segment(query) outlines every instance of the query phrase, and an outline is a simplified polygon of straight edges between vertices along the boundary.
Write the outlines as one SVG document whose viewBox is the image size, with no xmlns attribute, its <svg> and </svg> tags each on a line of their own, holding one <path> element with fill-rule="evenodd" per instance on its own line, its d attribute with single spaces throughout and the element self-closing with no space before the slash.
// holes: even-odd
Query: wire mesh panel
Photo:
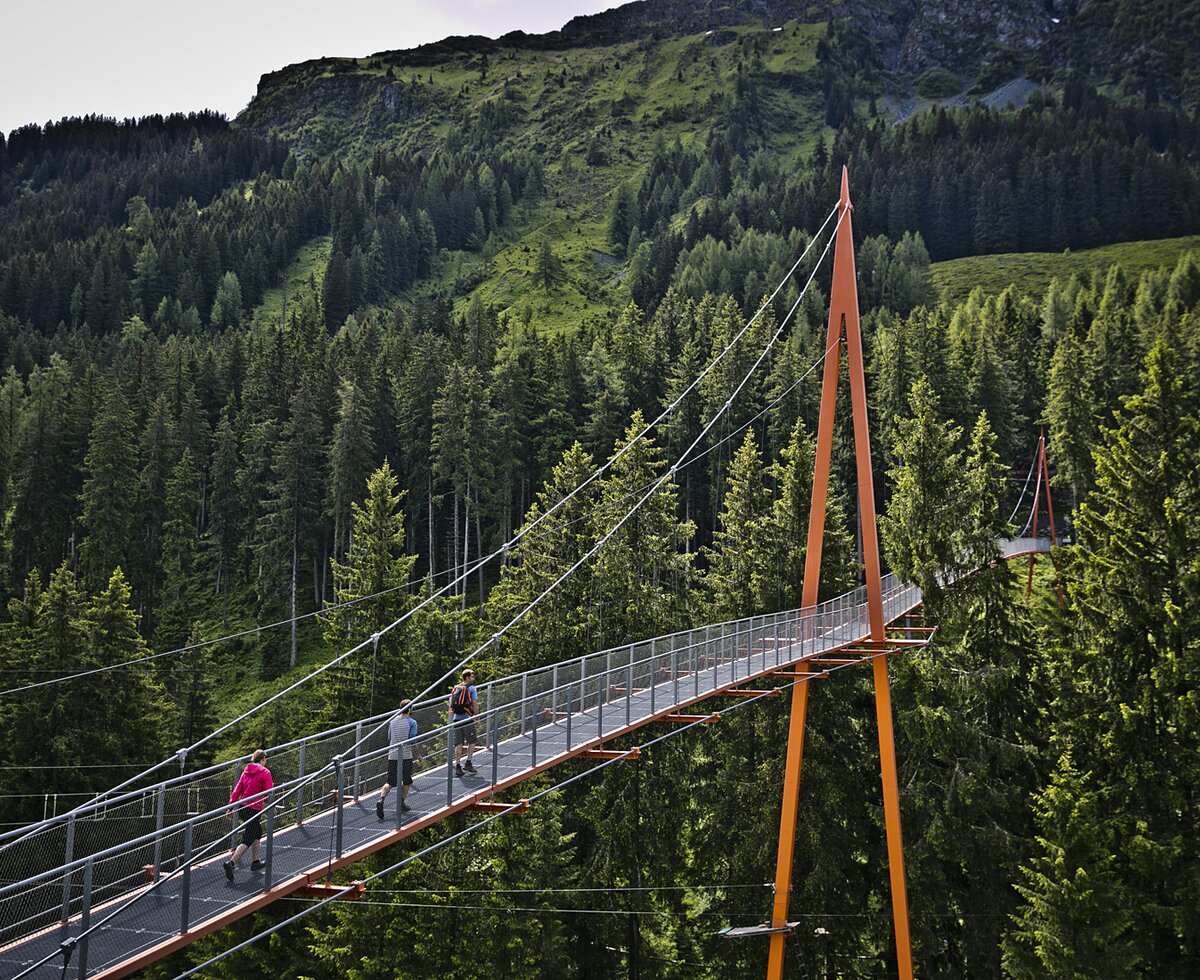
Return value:
<svg viewBox="0 0 1200 980">
<path fill-rule="evenodd" d="M 482 685 L 473 739 L 449 724 L 445 694 L 410 707 L 420 731 L 415 743 L 417 781 L 410 799 L 425 815 L 460 806 L 505 783 L 723 688 L 855 640 L 869 633 L 865 587 L 815 606 L 699 627 L 552 664 Z M 178 929 L 243 901 L 241 893 L 212 896 L 213 879 L 224 888 L 220 863 L 237 835 L 227 800 L 246 760 L 242 758 L 152 783 L 0 837 L 0 960 L 5 946 L 47 928 L 64 936 L 79 931 L 81 919 L 135 898 L 150 905 L 170 896 L 177 919 L 172 926 L 141 927 L 144 938 L 130 941 L 130 947 L 155 941 L 156 928 Z M 267 844 L 274 879 L 312 869 L 403 824 L 399 793 L 395 794 L 394 823 L 380 824 L 375 808 L 358 802 L 376 793 L 386 777 L 391 712 L 384 712 L 266 750 L 276 786 L 268 813 L 272 833 Z M 882 580 L 885 615 L 890 621 L 920 602 L 920 591 L 889 575 Z M 455 745 L 459 735 L 480 754 L 481 766 L 467 778 L 454 772 Z M 1048 549 L 1048 542 L 1028 539 L 1002 543 L 1006 555 Z M 101 961 L 100 945 L 92 943 L 93 965 Z M 205 898 L 187 899 L 204 885 Z M 253 887 L 271 887 L 265 878 Z"/>
</svg>

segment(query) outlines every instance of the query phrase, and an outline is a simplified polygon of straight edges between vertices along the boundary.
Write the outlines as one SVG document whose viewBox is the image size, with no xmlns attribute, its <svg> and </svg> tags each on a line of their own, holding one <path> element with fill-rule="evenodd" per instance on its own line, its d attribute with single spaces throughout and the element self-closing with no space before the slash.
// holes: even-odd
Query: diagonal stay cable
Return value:
<svg viewBox="0 0 1200 980">
<path fill-rule="evenodd" d="M 1037 455 L 1036 445 L 1028 468 L 1026 480 L 1017 502 L 1009 518 L 1008 523 L 1012 523 L 1026 495 L 1034 469 L 1034 465 Z"/>
<path fill-rule="evenodd" d="M 587 478 L 531 523 L 487 556 L 479 560 L 395 620 L 364 640 L 185 748 L 96 796 L 91 801 L 29 827 L 28 832 L 0 846 L 1 852 L 31 837 L 44 827 L 61 823 L 80 810 L 139 782 L 175 761 L 183 762 L 195 750 L 373 643 L 494 559 L 507 553 L 536 527 L 607 471 L 654 427 L 676 410 L 683 400 L 730 352 L 751 327 L 758 320 L 798 269 L 839 209 L 836 204 L 808 245 L 768 297 L 725 347 L 661 413 Z M 457 667 L 428 688 L 422 698 L 454 673 Z M 800 296 L 806 292 L 820 263 L 819 259 Z M 328 770 L 331 763 L 311 775 L 314 779 Z M 828 242 L 822 259 L 829 249 Z M 363 738 L 374 734 L 377 728 Z"/>
<path fill-rule="evenodd" d="M 758 369 L 799 307 L 836 238 L 837 232 L 847 212 L 843 212 L 803 288 L 769 340 L 752 365 L 730 395 L 678 459 L 616 523 L 613 527 L 580 558 L 520 611 L 505 625 L 412 699 L 414 703 L 420 703 L 486 649 L 493 644 L 541 603 L 550 593 L 601 550 L 616 533 L 661 487 L 666 481 L 673 478 L 681 463 L 686 463 L 690 455 L 716 423 L 731 407 L 735 399 Z M 346 752 L 353 752 L 387 724 L 386 719 L 369 732 L 364 733 Z M 609 461 L 614 462 L 644 434 L 645 429 Z M 314 780 L 319 772 L 312 775 Z"/>
</svg>

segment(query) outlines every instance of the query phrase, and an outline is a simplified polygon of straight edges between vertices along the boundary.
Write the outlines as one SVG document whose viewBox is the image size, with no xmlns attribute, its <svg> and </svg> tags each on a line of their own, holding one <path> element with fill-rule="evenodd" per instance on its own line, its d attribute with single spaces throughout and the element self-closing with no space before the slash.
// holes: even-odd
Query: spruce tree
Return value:
<svg viewBox="0 0 1200 980">
<path fill-rule="evenodd" d="M 1096 416 L 1097 406 L 1089 381 L 1091 374 L 1085 352 L 1073 334 L 1066 333 L 1056 348 L 1050 363 L 1049 388 L 1045 411 L 1049 429 L 1048 455 L 1055 465 L 1055 484 L 1068 490 L 1071 509 L 1075 509 L 1084 498 L 1091 485 L 1093 468 L 1092 453 L 1097 436 Z"/>
<path fill-rule="evenodd" d="M 889 565 L 902 579 L 920 586 L 927 605 L 935 609 L 942 590 L 939 578 L 960 567 L 960 478 L 963 462 L 962 453 L 955 451 L 961 431 L 943 421 L 939 414 L 939 401 L 926 377 L 919 378 L 910 392 L 910 417 L 899 422 L 892 454 L 895 462 L 889 473 L 894 491 L 879 525 L 884 551 Z"/>
<path fill-rule="evenodd" d="M 549 516 L 542 516 L 588 479 L 595 467 L 591 458 L 577 441 L 567 450 L 524 517 L 523 537 L 501 569 L 499 581 L 488 595 L 484 620 L 494 628 L 502 627 L 519 614 L 587 553 L 594 542 L 592 535 L 593 511 L 598 503 L 599 482 L 591 482 Z M 594 562 L 588 562 L 556 588 L 505 635 L 499 653 L 492 653 L 496 671 L 506 675 L 587 653 L 596 612 L 591 605 L 590 576 Z"/>
<path fill-rule="evenodd" d="M 616 526 L 664 473 L 663 451 L 646 435 L 614 462 L 601 487 L 601 506 L 596 510 L 592 531 L 597 541 L 616 528 L 596 557 L 595 582 L 600 630 L 598 649 L 675 631 L 689 625 L 692 617 L 691 602 L 692 557 L 685 549 L 695 532 L 694 524 L 677 519 L 677 484 L 668 477 L 624 523 Z M 646 425 L 640 412 L 634 413 L 620 446 L 628 446 Z"/>
<path fill-rule="evenodd" d="M 338 654 L 397 620 L 411 606 L 410 580 L 417 556 L 406 553 L 402 490 L 387 460 L 365 480 L 365 500 L 351 503 L 353 529 L 349 536 L 350 546 L 343 561 L 331 559 L 335 601 L 339 605 L 322 616 L 325 639 Z M 323 676 L 322 719 L 332 724 L 397 705 L 403 696 L 413 696 L 427 683 L 431 666 L 426 652 L 410 640 L 412 629 L 407 625 L 391 631 L 378 641 Z"/>
<path fill-rule="evenodd" d="M 98 585 L 106 581 L 116 567 L 131 568 L 136 544 L 138 485 L 133 418 L 120 386 L 114 385 L 93 425 L 86 458 L 81 521 L 86 533 L 80 549 L 80 568 L 84 581 Z"/>
<path fill-rule="evenodd" d="M 1096 956 L 1110 951 L 1116 962 L 1148 962 L 1166 976 L 1193 973 L 1200 928 L 1189 883 L 1200 870 L 1191 804 L 1200 781 L 1200 711 L 1192 694 L 1200 667 L 1200 639 L 1194 626 L 1200 619 L 1200 499 L 1195 492 L 1195 474 L 1200 468 L 1200 420 L 1189 411 L 1175 353 L 1160 338 L 1147 359 L 1142 393 L 1127 399 L 1114 428 L 1105 431 L 1096 454 L 1095 487 L 1076 515 L 1079 549 L 1072 595 L 1075 623 L 1055 662 L 1054 739 L 1061 752 L 1088 750 L 1089 783 L 1078 792 L 1095 795 L 1111 821 L 1097 852 L 1115 854 L 1110 866 L 1120 890 L 1102 910 L 1091 909 L 1073 865 L 1055 866 L 1054 887 L 1068 890 L 1075 905 L 1063 911 L 1074 934 L 1100 936 Z M 1049 826 L 1060 826 L 1083 801 L 1064 790 L 1047 797 L 1048 809 L 1041 822 L 1042 836 L 1050 840 Z M 1110 916 L 1120 913 L 1118 923 L 1133 920 L 1127 936 L 1115 928 Z M 1089 955 L 1078 961 L 1082 973 L 1097 961 Z"/>
<path fill-rule="evenodd" d="M 181 645 L 191 631 L 193 621 L 200 617 L 202 605 L 199 584 L 200 570 L 199 566 L 200 550 L 197 522 L 201 494 L 200 475 L 189 449 L 185 448 L 173 469 L 165 491 L 162 549 L 163 557 L 163 585 L 160 593 L 154 640 L 160 650 Z"/>
<path fill-rule="evenodd" d="M 352 502 L 360 496 L 375 457 L 374 419 L 370 404 L 362 391 L 352 381 L 344 381 L 339 392 L 339 406 L 330 447 L 329 475 L 330 479 L 327 495 L 328 514 L 333 520 L 333 558 L 341 559 L 349 545 Z"/>
<path fill-rule="evenodd" d="M 764 524 L 770 509 L 770 499 L 752 427 L 747 432 L 730 465 L 727 489 L 712 546 L 701 550 L 708 564 L 701 580 L 707 596 L 707 617 L 714 622 L 741 618 L 760 611 L 754 589 L 755 582 L 761 583 L 764 576 L 760 566 L 764 557 L 761 551 Z"/>
</svg>

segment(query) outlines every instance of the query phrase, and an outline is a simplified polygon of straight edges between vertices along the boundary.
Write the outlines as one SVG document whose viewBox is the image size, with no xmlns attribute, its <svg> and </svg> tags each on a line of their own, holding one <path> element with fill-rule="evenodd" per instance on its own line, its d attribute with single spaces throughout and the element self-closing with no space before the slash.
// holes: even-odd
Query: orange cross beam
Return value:
<svg viewBox="0 0 1200 980">
<path fill-rule="evenodd" d="M 479 800 L 473 803 L 471 809 L 477 812 L 496 814 L 524 814 L 530 809 L 530 801 L 526 799 L 521 799 L 516 804 L 499 802 L 493 800 L 489 801 Z"/>
<path fill-rule="evenodd" d="M 587 750 L 581 754 L 583 758 L 600 759 L 623 759 L 631 761 L 638 759 L 640 754 L 640 747 L 634 747 L 627 750 L 621 750 L 597 748 Z"/>
<path fill-rule="evenodd" d="M 675 713 L 664 716 L 661 720 L 682 723 L 694 723 L 699 722 L 714 723 L 720 720 L 720 713 L 715 712 L 708 715 L 701 715 L 683 714 Z"/>
</svg>

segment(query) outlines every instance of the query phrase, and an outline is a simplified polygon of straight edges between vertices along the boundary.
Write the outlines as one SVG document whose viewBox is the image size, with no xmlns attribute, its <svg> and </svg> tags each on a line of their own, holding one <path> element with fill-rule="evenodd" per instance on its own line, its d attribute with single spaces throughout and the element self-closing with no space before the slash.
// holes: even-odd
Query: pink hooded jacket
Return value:
<svg viewBox="0 0 1200 980">
<path fill-rule="evenodd" d="M 265 794 L 273 785 L 271 773 L 267 768 L 252 762 L 247 764 L 229 798 L 229 802 L 233 803 L 239 800 L 246 800 L 244 805 L 252 809 L 261 811 L 264 807 L 266 801 Z"/>
</svg>

